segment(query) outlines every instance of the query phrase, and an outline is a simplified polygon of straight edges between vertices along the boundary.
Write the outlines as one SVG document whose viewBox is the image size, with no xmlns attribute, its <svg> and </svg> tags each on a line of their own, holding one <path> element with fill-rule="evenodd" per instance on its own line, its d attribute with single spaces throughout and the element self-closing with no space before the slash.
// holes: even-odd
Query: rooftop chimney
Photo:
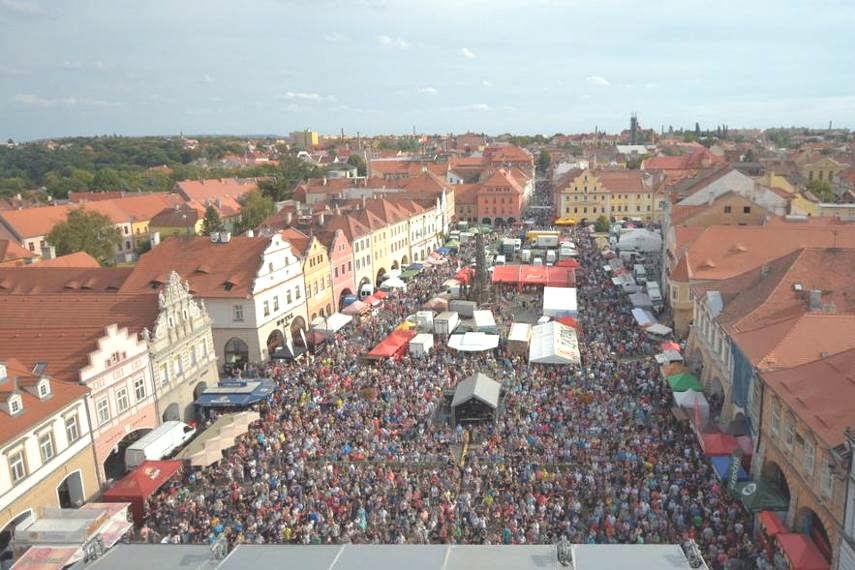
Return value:
<svg viewBox="0 0 855 570">
<path fill-rule="evenodd" d="M 320 212 L 317 217 L 317 225 L 321 227 L 323 227 L 323 226 L 325 222 L 325 214 L 324 212 Z"/>
<path fill-rule="evenodd" d="M 150 237 L 150 244 L 151 248 L 153 248 L 160 244 L 160 233 L 158 232 L 153 232 Z"/>
<path fill-rule="evenodd" d="M 290 226 L 292 222 L 293 216 L 292 212 L 289 211 L 284 213 L 283 220 L 286 226 Z"/>
<path fill-rule="evenodd" d="M 252 238 L 255 237 L 254 231 L 252 229 L 248 229 L 246 232 L 246 237 Z"/>
<path fill-rule="evenodd" d="M 6 366 L 4 362 L 0 362 L 0 383 L 2 383 L 6 381 L 7 377 L 7 370 Z"/>
</svg>

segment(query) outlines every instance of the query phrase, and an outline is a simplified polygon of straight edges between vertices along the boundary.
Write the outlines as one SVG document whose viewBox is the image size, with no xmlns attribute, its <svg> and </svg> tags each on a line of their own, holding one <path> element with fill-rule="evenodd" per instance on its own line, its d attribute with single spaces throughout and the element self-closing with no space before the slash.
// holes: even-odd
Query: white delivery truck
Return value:
<svg viewBox="0 0 855 570">
<path fill-rule="evenodd" d="M 126 448 L 125 453 L 125 466 L 130 470 L 147 460 L 159 460 L 165 458 L 194 436 L 196 429 L 181 421 L 167 421 L 144 436 Z"/>
<path fill-rule="evenodd" d="M 451 334 L 456 328 L 459 322 L 459 315 L 455 312 L 447 311 L 439 314 L 434 320 L 434 325 L 436 334 L 447 336 Z"/>
<path fill-rule="evenodd" d="M 553 265 L 556 261 L 556 254 L 555 250 L 551 249 L 546 251 L 546 261 L 547 265 Z"/>
<path fill-rule="evenodd" d="M 635 264 L 633 268 L 633 275 L 638 283 L 641 284 L 645 283 L 647 279 L 647 274 L 644 265 L 640 264 Z"/>
<path fill-rule="evenodd" d="M 559 244 L 559 237 L 555 235 L 538 235 L 535 242 L 535 247 L 540 248 L 557 248 Z"/>
</svg>

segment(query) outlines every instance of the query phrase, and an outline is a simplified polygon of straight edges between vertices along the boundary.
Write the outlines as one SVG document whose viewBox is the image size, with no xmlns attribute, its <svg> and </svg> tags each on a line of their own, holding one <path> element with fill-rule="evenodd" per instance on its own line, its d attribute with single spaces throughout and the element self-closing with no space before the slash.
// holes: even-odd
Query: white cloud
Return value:
<svg viewBox="0 0 855 570">
<path fill-rule="evenodd" d="M 82 69 L 83 65 L 80 61 L 73 61 L 65 60 L 61 65 L 62 68 L 70 70 L 77 70 Z"/>
<path fill-rule="evenodd" d="M 408 41 L 401 37 L 391 37 L 387 35 L 377 35 L 377 41 L 382 45 L 396 48 L 404 50 L 412 46 Z"/>
<path fill-rule="evenodd" d="M 313 92 L 296 92 L 288 91 L 283 94 L 278 96 L 276 98 L 292 101 L 297 101 L 317 103 L 324 101 L 334 102 L 338 99 L 333 95 L 327 95 L 325 96 L 321 94 Z"/>
<path fill-rule="evenodd" d="M 350 38 L 343 34 L 336 32 L 323 34 L 322 38 L 327 42 L 332 43 L 342 43 L 349 42 Z"/>
<path fill-rule="evenodd" d="M 607 87 L 611 85 L 609 81 L 605 78 L 601 76 L 590 76 L 586 78 L 586 82 L 591 85 L 601 87 Z"/>
<path fill-rule="evenodd" d="M 122 104 L 117 102 L 95 99 L 69 97 L 63 98 L 46 98 L 31 94 L 19 94 L 14 96 L 12 100 L 15 102 L 28 107 L 45 109 L 46 108 L 69 107 L 95 107 L 99 108 L 120 106 Z"/>
<path fill-rule="evenodd" d="M 469 49 L 465 47 L 460 50 L 461 55 L 465 58 L 468 59 L 474 59 L 477 57 L 476 54 Z"/>
<path fill-rule="evenodd" d="M 487 87 L 493 87 L 494 85 L 491 81 L 484 79 L 486 80 L 482 80 L 482 86 Z"/>
<path fill-rule="evenodd" d="M 0 7 L 6 11 L 16 15 L 30 17 L 41 17 L 50 16 L 49 12 L 36 3 L 19 0 L 0 0 Z"/>
<path fill-rule="evenodd" d="M 438 94 L 438 90 L 437 89 L 433 87 L 428 86 L 426 87 L 421 87 L 418 89 L 418 93 L 425 94 L 434 95 Z"/>
<path fill-rule="evenodd" d="M 207 74 L 204 74 L 200 81 L 206 84 L 210 84 L 214 83 L 214 80 L 211 75 Z"/>
<path fill-rule="evenodd" d="M 466 106 L 462 109 L 466 111 L 479 112 L 487 112 L 493 110 L 488 104 L 482 103 L 478 104 L 474 104 Z"/>
</svg>

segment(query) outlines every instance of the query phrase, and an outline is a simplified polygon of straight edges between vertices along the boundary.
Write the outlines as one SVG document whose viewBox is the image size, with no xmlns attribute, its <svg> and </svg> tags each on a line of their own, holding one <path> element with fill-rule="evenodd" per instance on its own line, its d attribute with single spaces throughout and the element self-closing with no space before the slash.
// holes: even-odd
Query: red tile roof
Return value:
<svg viewBox="0 0 855 570">
<path fill-rule="evenodd" d="M 305 257 L 311 241 L 310 237 L 297 229 L 289 227 L 281 231 L 280 236 L 291 244 L 295 253 L 303 257 Z"/>
<path fill-rule="evenodd" d="M 688 247 L 687 254 L 688 278 L 697 281 L 726 279 L 805 247 L 832 247 L 855 248 L 855 224 L 819 224 L 771 223 L 764 226 L 730 226 L 718 225 L 704 228 Z M 672 280 L 685 281 L 672 273 Z"/>
<path fill-rule="evenodd" d="M 187 180 L 176 183 L 176 191 L 188 200 L 197 201 L 204 204 L 219 199 L 229 198 L 238 200 L 248 193 L 258 189 L 257 181 L 242 179 L 229 178 L 225 179 Z"/>
<path fill-rule="evenodd" d="M 100 268 L 101 266 L 97 260 L 89 254 L 81 251 L 50 259 L 42 259 L 32 266 L 37 267 L 52 267 L 75 268 Z"/>
<path fill-rule="evenodd" d="M 637 193 L 654 191 L 651 187 L 645 184 L 644 175 L 640 170 L 603 170 L 594 172 L 595 175 L 604 189 L 610 192 Z"/>
<path fill-rule="evenodd" d="M 0 268 L 0 296 L 13 294 L 32 295 L 45 293 L 84 292 L 92 293 L 117 292 L 131 273 L 132 269 L 127 267 L 115 268 L 76 266 L 51 266 L 47 261 L 20 267 Z"/>
<path fill-rule="evenodd" d="M 190 284 L 191 293 L 201 298 L 247 298 L 251 296 L 255 278 L 260 268 L 264 252 L 272 238 L 259 236 L 252 237 L 235 236 L 227 243 L 212 243 L 208 237 L 170 237 L 141 257 L 122 287 L 121 292 L 140 292 L 158 288 L 167 282 L 168 272 L 175 271 Z"/>
<path fill-rule="evenodd" d="M 23 410 L 13 416 L 0 412 L 2 419 L 0 423 L 0 442 L 5 443 L 10 441 L 27 431 L 32 429 L 74 402 L 85 397 L 89 388 L 75 383 L 54 381 L 50 382 L 51 393 L 49 397 L 42 399 L 23 389 L 23 385 L 39 380 L 32 373 L 32 365 L 36 363 L 31 361 L 29 366 L 25 366 L 22 362 L 8 355 L 0 354 L 0 363 L 4 360 L 7 370 L 7 376 L 5 382 L 0 385 L 0 390 L 8 390 L 13 387 L 13 382 L 17 379 L 19 387 L 17 392 L 21 394 Z M 50 372 L 48 368 L 47 375 L 50 380 Z M 0 352 L 6 352 L 1 348 Z"/>
<path fill-rule="evenodd" d="M 204 211 L 200 213 L 197 209 L 188 204 L 178 204 L 173 207 L 165 208 L 153 216 L 150 221 L 150 227 L 157 228 L 194 228 L 199 219 L 204 215 Z"/>
<path fill-rule="evenodd" d="M 455 205 L 475 205 L 478 191 L 481 189 L 481 184 L 457 184 L 451 186 L 454 196 Z"/>
<path fill-rule="evenodd" d="M 0 239 L 0 264 L 4 263 L 20 261 L 22 262 L 33 257 L 33 254 L 16 242 L 9 239 Z"/>
<path fill-rule="evenodd" d="M 183 202 L 178 196 L 160 193 L 127 196 L 122 198 L 102 200 L 84 204 L 47 206 L 17 210 L 0 211 L 0 222 L 4 222 L 20 239 L 34 238 L 47 235 L 55 225 L 65 221 L 69 212 L 73 209 L 79 208 L 100 213 L 108 218 L 115 224 L 148 221 L 157 213 L 167 207 L 171 207 Z"/>
<path fill-rule="evenodd" d="M 65 381 L 79 381 L 79 371 L 88 364 L 88 354 L 97 348 L 97 340 L 104 335 L 105 328 L 112 324 L 127 328 L 132 333 L 138 333 L 145 327 L 152 328 L 159 313 L 158 297 L 154 294 L 135 294 L 66 292 L 62 293 L 0 295 L 0 359 L 15 358 L 23 362 L 47 362 L 50 376 Z"/>
<path fill-rule="evenodd" d="M 855 424 L 855 408 L 852 404 L 855 400 L 855 349 L 849 349 L 816 361 L 785 369 L 762 373 L 762 377 L 767 387 L 785 401 L 788 407 L 806 424 L 826 448 L 833 448 L 844 442 L 843 432 L 846 428 Z"/>
</svg>

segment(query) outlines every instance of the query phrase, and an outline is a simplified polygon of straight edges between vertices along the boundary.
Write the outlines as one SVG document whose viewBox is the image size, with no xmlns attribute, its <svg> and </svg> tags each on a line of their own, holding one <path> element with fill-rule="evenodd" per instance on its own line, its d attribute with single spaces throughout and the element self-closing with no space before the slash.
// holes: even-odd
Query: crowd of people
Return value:
<svg viewBox="0 0 855 570">
<path fill-rule="evenodd" d="M 579 249 L 582 270 L 578 272 L 581 366 L 532 365 L 504 348 L 480 353 L 457 353 L 441 342 L 426 356 L 366 362 L 363 356 L 405 318 L 419 309 L 472 253 L 471 242 L 446 265 L 432 268 L 410 283 L 407 292 L 390 296 L 380 310 L 330 340 L 323 355 L 248 367 L 244 375 L 272 377 L 278 386 L 271 398 L 258 406 L 262 416 L 219 462 L 207 468 L 189 470 L 150 499 L 141 540 L 201 544 L 225 536 L 230 543 L 470 543 L 515 544 L 550 543 L 564 537 L 575 543 L 679 543 L 694 539 L 712 568 L 763 567 L 769 555 L 755 545 L 750 518 L 719 481 L 689 430 L 672 416 L 670 394 L 652 357 L 658 346 L 635 325 L 625 296 L 605 274 L 601 255 L 587 231 L 577 227 L 571 236 Z M 459 381 L 479 371 L 504 385 L 497 423 L 466 428 L 445 422 L 442 412 L 448 393 Z"/>
</svg>

